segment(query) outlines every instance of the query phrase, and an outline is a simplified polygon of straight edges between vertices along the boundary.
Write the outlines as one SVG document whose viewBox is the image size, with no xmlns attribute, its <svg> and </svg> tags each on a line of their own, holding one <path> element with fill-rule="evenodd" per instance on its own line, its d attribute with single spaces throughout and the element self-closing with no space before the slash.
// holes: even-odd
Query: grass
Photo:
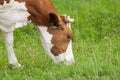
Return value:
<svg viewBox="0 0 120 80">
<path fill-rule="evenodd" d="M 120 5 L 120 1 L 118 0 L 62 0 L 64 1 L 56 0 L 52 0 L 59 14 L 61 15 L 65 13 L 71 16 L 71 17 L 75 18 L 75 22 L 72 24 L 73 38 L 73 49 L 76 63 L 72 66 L 67 66 L 63 64 L 61 66 L 57 66 L 53 64 L 52 60 L 46 55 L 43 49 L 37 32 L 34 25 L 29 24 L 27 27 L 21 28 L 16 30 L 14 34 L 15 38 L 15 42 L 14 47 L 16 55 L 21 64 L 24 65 L 24 69 L 19 69 L 13 70 L 9 69 L 8 66 L 7 53 L 3 42 L 1 36 L 0 39 L 0 79 L 3 80 L 120 80 Z"/>
</svg>

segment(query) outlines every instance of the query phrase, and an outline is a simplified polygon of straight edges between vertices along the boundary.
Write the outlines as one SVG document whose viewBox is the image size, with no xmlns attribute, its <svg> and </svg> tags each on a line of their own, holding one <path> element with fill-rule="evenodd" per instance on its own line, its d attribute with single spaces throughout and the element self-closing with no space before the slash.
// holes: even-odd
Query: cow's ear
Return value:
<svg viewBox="0 0 120 80">
<path fill-rule="evenodd" d="M 49 13 L 49 18 L 50 24 L 54 26 L 55 27 L 59 27 L 59 16 L 58 18 L 57 14 L 53 13 Z"/>
</svg>

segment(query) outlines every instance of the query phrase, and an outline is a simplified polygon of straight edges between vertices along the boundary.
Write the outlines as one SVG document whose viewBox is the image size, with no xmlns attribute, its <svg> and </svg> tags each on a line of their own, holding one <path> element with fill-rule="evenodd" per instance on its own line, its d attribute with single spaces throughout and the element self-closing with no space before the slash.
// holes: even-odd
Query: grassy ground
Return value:
<svg viewBox="0 0 120 80">
<path fill-rule="evenodd" d="M 34 26 L 32 25 L 28 25 L 28 27 L 25 27 L 21 29 L 17 29 L 15 32 L 15 44 L 14 46 L 15 52 L 20 62 L 24 67 L 21 71 L 21 69 L 12 70 L 8 68 L 7 53 L 1 37 L 0 38 L 0 80 L 120 80 L 120 0 L 61 0 L 52 0 L 59 14 L 61 15 L 65 13 L 69 15 L 74 18 L 75 18 L 75 22 L 72 26 L 73 34 L 73 49 L 76 62 L 77 63 L 72 66 L 67 66 L 63 64 L 61 66 L 57 66 L 53 64 L 52 60 L 47 56 L 43 50 L 43 49 L 39 40 L 39 37 Z"/>
</svg>

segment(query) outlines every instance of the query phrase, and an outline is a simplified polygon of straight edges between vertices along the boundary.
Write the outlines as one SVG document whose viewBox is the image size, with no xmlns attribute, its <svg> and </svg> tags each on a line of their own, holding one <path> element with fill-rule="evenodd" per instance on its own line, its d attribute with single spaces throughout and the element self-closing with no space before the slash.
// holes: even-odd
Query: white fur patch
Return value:
<svg viewBox="0 0 120 80">
<path fill-rule="evenodd" d="M 24 27 L 22 26 L 27 24 L 27 18 L 30 14 L 28 12 L 26 7 L 25 6 L 25 2 L 20 3 L 16 1 L 12 0 L 9 2 L 11 3 L 5 3 L 2 5 L 0 5 L 0 29 L 4 31 L 5 32 L 13 31 L 15 28 Z"/>
<path fill-rule="evenodd" d="M 51 35 L 47 30 L 48 28 L 44 26 L 39 26 L 37 27 L 39 32 L 39 33 L 42 43 L 42 44 L 44 48 L 44 49 L 49 56 L 51 57 L 54 62 L 56 62 L 56 60 L 54 56 L 51 52 L 50 49 L 51 51 L 52 46 L 53 46 L 51 42 L 52 37 L 52 33 Z"/>
<path fill-rule="evenodd" d="M 74 63 L 75 62 L 74 59 L 72 48 L 72 40 L 71 40 L 68 45 L 66 52 L 64 55 L 65 55 L 66 63 L 66 64 L 70 65 Z"/>
</svg>

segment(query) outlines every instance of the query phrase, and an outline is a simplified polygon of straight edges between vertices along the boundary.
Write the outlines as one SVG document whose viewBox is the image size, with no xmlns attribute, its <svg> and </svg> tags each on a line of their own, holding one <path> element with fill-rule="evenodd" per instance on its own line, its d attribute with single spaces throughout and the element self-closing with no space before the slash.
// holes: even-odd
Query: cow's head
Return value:
<svg viewBox="0 0 120 80">
<path fill-rule="evenodd" d="M 66 64 L 70 65 L 74 63 L 74 59 L 72 49 L 72 33 L 70 27 L 70 23 L 74 21 L 73 19 L 70 19 L 70 17 L 65 15 L 63 16 L 59 16 L 55 13 L 49 13 L 48 16 L 49 25 L 47 26 L 38 26 L 38 30 L 39 30 L 41 36 L 41 40 L 44 47 L 44 49 L 49 56 L 51 57 L 54 62 L 54 63 L 59 64 L 64 61 L 65 61 Z"/>
</svg>

